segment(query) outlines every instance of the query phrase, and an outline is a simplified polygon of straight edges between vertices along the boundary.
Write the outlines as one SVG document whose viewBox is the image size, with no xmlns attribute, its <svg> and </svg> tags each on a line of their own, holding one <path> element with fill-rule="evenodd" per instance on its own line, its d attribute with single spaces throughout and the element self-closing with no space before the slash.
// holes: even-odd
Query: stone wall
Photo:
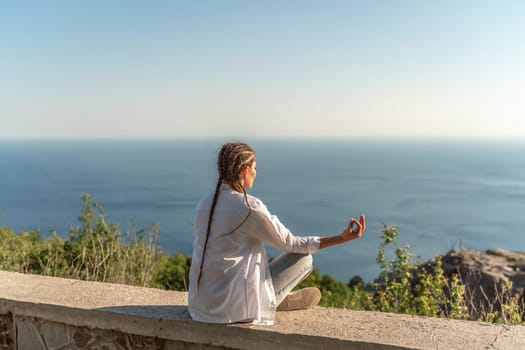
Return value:
<svg viewBox="0 0 525 350">
<path fill-rule="evenodd" d="M 377 349 L 381 350 L 408 349 L 525 349 L 525 327 L 497 325 L 474 322 L 318 307 L 311 310 L 278 313 L 275 326 L 270 327 L 247 325 L 211 325 L 192 321 L 188 314 L 186 293 L 93 282 L 88 282 L 0 271 L 0 350 L 62 350 L 91 349 L 95 350 L 140 349 L 182 349 L 189 350 L 220 349 L 272 350 L 277 349 L 297 350 L 320 349 Z"/>
<path fill-rule="evenodd" d="M 13 323 L 13 318 L 11 314 L 4 315 L 0 314 L 0 350 L 15 350 L 15 341 L 14 343 L 15 335 L 15 329 Z"/>
<path fill-rule="evenodd" d="M 14 321 L 12 315 L 0 315 L 0 350 L 84 350 L 131 350 L 135 349 L 154 350 L 175 349 L 194 350 L 215 349 L 219 350 L 227 348 L 157 338 L 125 333 L 120 331 L 99 329 L 87 327 L 79 327 L 32 317 L 15 317 Z M 17 336 L 15 343 L 15 328 Z"/>
</svg>

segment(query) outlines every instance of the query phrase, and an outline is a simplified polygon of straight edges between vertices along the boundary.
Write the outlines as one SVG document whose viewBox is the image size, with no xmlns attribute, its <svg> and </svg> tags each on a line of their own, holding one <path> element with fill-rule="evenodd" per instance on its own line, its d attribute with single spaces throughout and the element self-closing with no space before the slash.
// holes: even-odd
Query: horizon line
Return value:
<svg viewBox="0 0 525 350">
<path fill-rule="evenodd" d="M 299 141 L 301 140 L 322 141 L 372 141 L 376 140 L 385 141 L 488 141 L 486 142 L 495 141 L 521 141 L 525 142 L 525 136 L 489 136 L 457 135 L 434 135 L 430 136 L 420 135 L 407 135 L 403 136 L 399 135 L 379 135 L 345 136 L 294 135 L 286 136 L 281 135 L 273 136 L 269 135 L 261 136 L 236 136 L 232 135 L 218 136 L 204 136 L 189 135 L 185 136 L 164 136 L 160 137 L 144 136 L 105 136 L 101 137 L 93 136 L 7 136 L 0 136 L 0 141 L 161 141 L 180 141 L 199 140 L 203 141 L 208 140 L 236 140 L 240 141 L 253 140 Z"/>
</svg>

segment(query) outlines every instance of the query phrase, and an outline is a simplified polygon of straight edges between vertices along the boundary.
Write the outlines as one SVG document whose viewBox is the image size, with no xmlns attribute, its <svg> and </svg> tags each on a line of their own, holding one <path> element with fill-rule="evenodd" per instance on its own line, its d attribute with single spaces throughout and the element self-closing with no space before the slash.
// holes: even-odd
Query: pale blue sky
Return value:
<svg viewBox="0 0 525 350">
<path fill-rule="evenodd" d="M 0 1 L 0 137 L 173 137 L 188 136 L 251 137 L 260 136 L 379 137 L 383 136 L 452 137 L 525 137 L 525 1 L 230 1 L 51 1 Z"/>
</svg>

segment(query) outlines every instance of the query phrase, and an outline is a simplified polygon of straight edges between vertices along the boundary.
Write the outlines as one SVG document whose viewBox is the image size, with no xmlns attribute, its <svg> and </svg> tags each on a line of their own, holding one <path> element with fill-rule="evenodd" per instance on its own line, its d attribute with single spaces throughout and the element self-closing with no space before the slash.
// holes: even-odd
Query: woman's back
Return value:
<svg viewBox="0 0 525 350">
<path fill-rule="evenodd" d="M 251 234 L 257 224 L 258 215 L 247 216 L 249 210 L 242 194 L 233 190 L 227 185 L 223 185 L 215 208 L 201 272 L 201 259 L 205 243 L 209 214 L 213 198 L 213 194 L 204 198 L 197 207 L 195 219 L 195 237 L 190 275 L 189 307 L 192 317 L 196 320 L 215 323 L 228 323 L 249 320 L 258 320 L 262 322 L 272 319 L 275 311 L 275 299 L 270 277 L 263 243 Z M 256 206 L 257 198 L 248 195 L 249 202 Z M 246 219 L 242 226 L 238 225 Z"/>
</svg>

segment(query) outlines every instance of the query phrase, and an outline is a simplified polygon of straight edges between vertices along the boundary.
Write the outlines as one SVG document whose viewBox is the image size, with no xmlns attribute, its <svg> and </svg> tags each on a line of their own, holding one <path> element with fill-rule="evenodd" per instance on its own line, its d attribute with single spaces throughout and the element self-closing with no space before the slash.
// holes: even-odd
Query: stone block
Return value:
<svg viewBox="0 0 525 350">
<path fill-rule="evenodd" d="M 0 317 L 0 350 L 14 350 L 15 345 L 14 341 L 15 337 L 14 336 L 13 320 L 11 314 L 2 314 Z"/>
<path fill-rule="evenodd" d="M 31 317 L 15 317 L 15 321 L 17 334 L 17 350 L 47 350 L 35 324 L 35 319 Z"/>
<path fill-rule="evenodd" d="M 73 341 L 75 346 L 81 349 L 86 347 L 96 338 L 90 329 L 83 327 L 79 327 L 81 328 L 76 328 L 73 333 Z"/>
<path fill-rule="evenodd" d="M 162 349 L 163 350 L 233 350 L 230 348 L 210 345 L 208 344 L 203 344 L 191 343 L 176 341 L 167 341 Z"/>
<path fill-rule="evenodd" d="M 47 347 L 47 350 L 54 350 L 59 349 L 67 345 L 71 342 L 71 332 L 70 327 L 66 326 L 65 324 L 53 322 L 42 322 L 40 328 L 41 334 Z"/>
</svg>

